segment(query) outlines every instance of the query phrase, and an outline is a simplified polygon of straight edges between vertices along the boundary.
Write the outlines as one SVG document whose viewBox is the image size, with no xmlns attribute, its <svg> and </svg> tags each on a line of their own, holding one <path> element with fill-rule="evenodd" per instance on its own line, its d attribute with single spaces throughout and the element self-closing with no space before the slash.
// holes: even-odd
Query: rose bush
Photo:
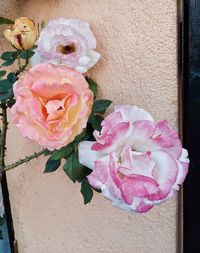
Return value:
<svg viewBox="0 0 200 253">
<path fill-rule="evenodd" d="M 63 66 L 56 66 L 51 64 L 43 63 L 44 64 L 39 64 L 32 68 L 19 79 L 14 85 L 14 95 L 16 102 L 12 108 L 13 118 L 14 123 L 19 129 L 22 135 L 36 141 L 41 145 L 50 150 L 57 149 L 73 141 L 76 136 L 81 133 L 86 126 L 89 115 L 90 115 L 93 102 L 93 93 L 88 89 L 88 84 L 83 76 L 76 70 Z"/>
<path fill-rule="evenodd" d="M 77 19 L 68 19 L 61 18 L 49 21 L 45 28 L 41 31 L 40 36 L 37 42 L 38 47 L 35 51 L 35 54 L 32 58 L 32 66 L 39 62 L 48 62 L 56 64 L 62 64 L 74 68 L 80 72 L 84 73 L 90 68 L 96 64 L 100 57 L 100 54 L 94 51 L 96 47 L 96 40 L 90 28 L 88 23 Z"/>
<path fill-rule="evenodd" d="M 103 120 L 101 132 L 94 131 L 95 142 L 86 141 L 79 143 L 79 159 L 82 164 L 93 170 L 88 177 L 89 183 L 95 188 L 101 189 L 103 196 L 112 201 L 113 205 L 126 210 L 140 212 L 146 212 L 155 205 L 173 196 L 175 192 L 183 182 L 188 171 L 189 160 L 187 157 L 187 151 L 183 149 L 177 133 L 170 126 L 167 121 L 162 121 L 156 124 L 150 114 L 144 110 L 134 106 L 124 106 L 116 106 L 114 112 L 109 115 Z"/>
</svg>

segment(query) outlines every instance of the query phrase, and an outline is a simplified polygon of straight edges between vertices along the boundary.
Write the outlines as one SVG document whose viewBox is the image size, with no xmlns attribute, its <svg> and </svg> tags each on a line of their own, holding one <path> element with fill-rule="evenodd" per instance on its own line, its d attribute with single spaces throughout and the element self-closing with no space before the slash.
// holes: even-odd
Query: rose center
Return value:
<svg viewBox="0 0 200 253">
<path fill-rule="evenodd" d="M 57 52 L 63 54 L 68 54 L 76 52 L 76 45 L 73 43 L 69 44 L 64 46 L 65 45 L 58 45 L 56 49 Z"/>
<path fill-rule="evenodd" d="M 46 109 L 48 114 L 53 114 L 57 112 L 58 111 L 60 111 L 64 109 L 64 105 L 62 101 L 56 100 L 50 100 L 52 101 L 48 101 L 46 105 Z"/>
</svg>

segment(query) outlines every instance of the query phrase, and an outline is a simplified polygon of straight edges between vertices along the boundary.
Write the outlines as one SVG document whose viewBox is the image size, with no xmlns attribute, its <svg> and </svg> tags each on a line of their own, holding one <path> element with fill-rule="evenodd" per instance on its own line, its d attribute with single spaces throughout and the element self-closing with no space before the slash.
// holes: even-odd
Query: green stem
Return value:
<svg viewBox="0 0 200 253">
<path fill-rule="evenodd" d="M 26 67 L 29 63 L 29 60 L 28 55 L 29 51 L 27 49 L 26 54 L 26 58 L 25 63 Z"/>
<path fill-rule="evenodd" d="M 16 77 L 17 76 L 22 72 L 25 70 L 29 63 L 28 52 L 29 51 L 26 51 L 26 55 L 25 64 L 23 65 L 20 64 L 20 61 L 18 62 L 19 68 L 15 73 Z"/>
<path fill-rule="evenodd" d="M 19 69 L 21 66 L 20 53 L 18 51 L 18 57 L 17 57 Z"/>
<path fill-rule="evenodd" d="M 5 166 L 4 170 L 7 171 L 16 167 L 24 163 L 26 163 L 33 159 L 38 157 L 44 154 L 45 150 L 40 150 L 42 151 L 37 152 L 32 155 L 31 155 L 19 160 L 16 162 L 12 164 Z"/>
</svg>

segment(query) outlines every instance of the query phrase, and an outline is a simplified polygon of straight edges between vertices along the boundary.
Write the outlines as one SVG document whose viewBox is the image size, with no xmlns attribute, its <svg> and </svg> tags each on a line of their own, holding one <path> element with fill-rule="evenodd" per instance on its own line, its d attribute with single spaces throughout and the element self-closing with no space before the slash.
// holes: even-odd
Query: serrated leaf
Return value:
<svg viewBox="0 0 200 253">
<path fill-rule="evenodd" d="M 46 163 L 46 164 L 45 168 L 44 173 L 50 173 L 56 171 L 59 167 L 61 163 L 61 160 L 53 160 L 50 158 L 49 158 Z"/>
<path fill-rule="evenodd" d="M 15 51 L 5 51 L 7 52 L 3 52 L 1 56 L 1 59 L 5 61 L 6 61 L 13 57 L 13 55 L 17 52 Z"/>
<path fill-rule="evenodd" d="M 12 83 L 7 79 L 1 79 L 0 82 L 0 94 L 9 92 L 12 88 Z"/>
<path fill-rule="evenodd" d="M 14 21 L 11 20 L 3 17 L 0 17 L 0 25 L 9 24 L 14 24 Z"/>
<path fill-rule="evenodd" d="M 101 124 L 104 119 L 102 116 L 98 115 L 96 115 L 92 124 L 93 128 L 98 131 L 101 131 L 102 127 Z"/>
<path fill-rule="evenodd" d="M 59 150 L 54 150 L 51 154 L 51 159 L 54 160 L 60 160 L 58 159 L 66 158 L 72 153 L 73 149 L 72 147 L 70 148 L 64 147 Z"/>
<path fill-rule="evenodd" d="M 89 89 L 93 92 L 94 98 L 96 97 L 97 93 L 97 83 L 90 78 L 88 77 L 86 77 L 86 81 L 87 81 L 89 85 Z"/>
<path fill-rule="evenodd" d="M 68 176 L 74 183 L 78 180 L 80 180 L 84 178 L 88 175 L 88 169 L 86 167 L 79 163 L 78 154 L 77 152 L 73 152 L 67 159 L 65 165 L 64 163 L 63 169 Z"/>
<path fill-rule="evenodd" d="M 12 58 L 8 60 L 3 63 L 2 66 L 9 66 L 13 64 L 15 62 L 16 58 Z"/>
<path fill-rule="evenodd" d="M 6 73 L 6 71 L 5 70 L 1 70 L 0 73 L 0 77 L 3 77 Z"/>
<path fill-rule="evenodd" d="M 112 101 L 105 99 L 100 100 L 94 101 L 94 102 L 92 110 L 93 112 L 101 114 L 104 114 L 106 110 L 110 105 L 112 102 Z"/>
<path fill-rule="evenodd" d="M 28 59 L 32 57 L 35 53 L 35 52 L 31 50 L 26 50 L 28 51 L 23 50 L 22 52 L 21 50 L 20 57 L 22 59 Z"/>
<path fill-rule="evenodd" d="M 92 199 L 93 195 L 93 191 L 91 187 L 87 181 L 83 181 L 81 184 L 81 192 L 84 199 L 84 203 L 85 205 L 89 203 Z"/>
</svg>

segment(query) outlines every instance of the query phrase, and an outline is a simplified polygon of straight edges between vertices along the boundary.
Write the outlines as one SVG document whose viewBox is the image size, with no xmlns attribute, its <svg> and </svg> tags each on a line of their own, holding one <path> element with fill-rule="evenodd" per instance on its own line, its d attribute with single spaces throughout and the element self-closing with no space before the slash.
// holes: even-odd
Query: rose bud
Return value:
<svg viewBox="0 0 200 253">
<path fill-rule="evenodd" d="M 16 49 L 23 50 L 27 50 L 33 47 L 37 39 L 38 35 L 38 31 L 33 21 L 26 17 L 21 17 L 17 19 L 16 19 L 14 24 L 11 28 L 7 29 L 4 31 L 4 35 L 11 43 Z"/>
</svg>

